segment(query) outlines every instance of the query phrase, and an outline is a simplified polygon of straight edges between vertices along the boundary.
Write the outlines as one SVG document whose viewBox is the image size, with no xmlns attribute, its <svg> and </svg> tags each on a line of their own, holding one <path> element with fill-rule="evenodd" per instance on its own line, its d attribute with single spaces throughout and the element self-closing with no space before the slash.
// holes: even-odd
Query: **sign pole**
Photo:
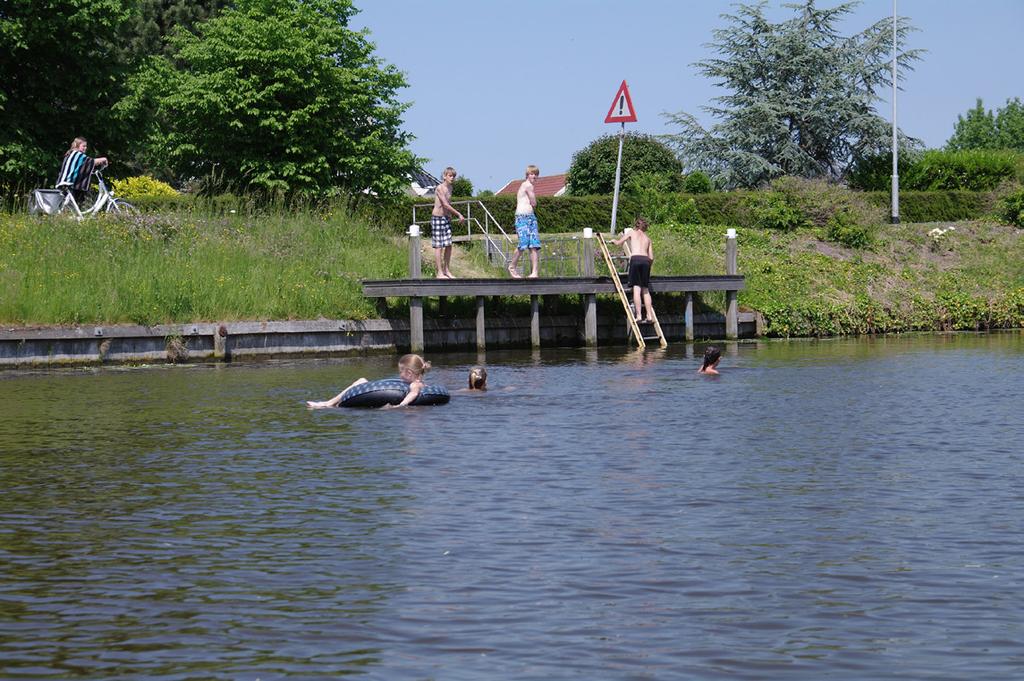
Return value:
<svg viewBox="0 0 1024 681">
<path fill-rule="evenodd" d="M 622 123 L 620 128 L 618 150 L 617 162 L 614 186 L 613 201 L 611 216 L 611 233 L 613 236 L 616 232 L 617 210 L 621 172 L 622 154 L 625 131 L 625 123 Z"/>
<path fill-rule="evenodd" d="M 623 80 L 618 90 L 605 118 L 605 123 L 621 123 L 614 185 L 613 202 L 611 216 L 611 234 L 614 235 L 616 231 L 617 211 L 621 176 L 622 156 L 626 122 L 636 122 L 637 118 L 626 81 Z"/>
</svg>

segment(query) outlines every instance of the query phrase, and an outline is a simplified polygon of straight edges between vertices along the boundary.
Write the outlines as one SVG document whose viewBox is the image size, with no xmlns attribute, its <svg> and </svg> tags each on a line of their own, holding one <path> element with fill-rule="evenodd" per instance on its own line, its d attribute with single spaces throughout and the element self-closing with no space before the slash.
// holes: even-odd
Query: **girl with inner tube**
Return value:
<svg viewBox="0 0 1024 681">
<path fill-rule="evenodd" d="M 398 364 L 399 378 L 410 386 L 404 399 L 398 405 L 385 404 L 381 408 L 386 409 L 406 406 L 416 400 L 424 387 L 423 376 L 431 366 L 430 362 L 425 361 L 422 357 L 416 354 L 407 354 L 400 359 Z M 337 407 L 342 400 L 347 391 L 354 387 L 367 382 L 367 378 L 359 378 L 339 394 L 327 401 L 307 401 L 307 407 L 315 409 Z"/>
</svg>

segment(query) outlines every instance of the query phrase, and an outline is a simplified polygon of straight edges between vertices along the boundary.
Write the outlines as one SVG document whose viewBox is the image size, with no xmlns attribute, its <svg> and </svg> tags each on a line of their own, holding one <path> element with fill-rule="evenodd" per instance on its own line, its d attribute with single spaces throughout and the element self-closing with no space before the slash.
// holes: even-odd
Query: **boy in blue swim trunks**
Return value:
<svg viewBox="0 0 1024 681">
<path fill-rule="evenodd" d="M 513 278 L 522 278 L 517 269 L 518 261 L 523 251 L 530 249 L 531 272 L 528 278 L 538 278 L 538 273 L 540 241 L 538 225 L 535 214 L 536 199 L 533 183 L 539 175 L 539 169 L 534 165 L 527 165 L 525 179 L 517 191 L 517 204 L 515 218 L 515 223 L 518 239 L 518 246 L 508 266 L 508 271 Z"/>
</svg>

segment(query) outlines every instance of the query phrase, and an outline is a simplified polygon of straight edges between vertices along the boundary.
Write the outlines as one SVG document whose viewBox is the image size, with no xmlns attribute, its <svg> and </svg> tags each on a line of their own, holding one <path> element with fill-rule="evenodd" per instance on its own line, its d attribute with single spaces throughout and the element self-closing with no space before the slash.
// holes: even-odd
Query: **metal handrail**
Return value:
<svg viewBox="0 0 1024 681">
<path fill-rule="evenodd" d="M 511 260 L 511 251 L 516 248 L 517 241 L 507 234 L 483 202 L 476 200 L 465 200 L 452 203 L 455 207 L 465 207 L 466 234 L 471 237 L 474 227 L 484 236 L 488 261 L 493 261 L 494 253 L 501 256 L 502 266 L 507 267 Z M 583 250 L 581 237 L 561 235 L 555 238 L 549 237 L 545 239 L 547 247 L 542 264 L 542 269 L 551 271 L 548 276 L 581 276 L 583 269 Z M 424 226 L 430 225 L 429 215 L 426 219 L 418 219 L 417 209 L 433 209 L 433 203 L 413 204 L 413 224 Z M 484 212 L 483 222 L 472 214 L 474 203 Z M 489 228 L 492 223 L 505 239 L 496 239 Z M 625 259 L 622 255 L 612 255 L 613 260 L 619 262 Z M 575 260 L 575 269 L 570 265 Z"/>
<path fill-rule="evenodd" d="M 510 257 L 505 249 L 492 238 L 489 228 L 491 222 L 503 236 L 506 245 L 516 243 L 505 231 L 483 203 L 477 200 L 465 200 L 452 203 L 453 207 L 465 207 L 465 219 L 467 231 L 467 236 L 472 236 L 473 224 L 484 235 L 487 245 L 488 260 L 493 252 L 501 255 L 504 267 L 508 264 Z M 429 204 L 413 204 L 413 224 L 426 226 L 430 224 L 429 218 L 424 220 L 417 220 L 417 208 L 424 209 L 429 208 L 433 211 L 433 203 Z M 473 203 L 477 205 L 484 210 L 484 221 L 482 224 L 479 219 L 472 216 Z"/>
</svg>

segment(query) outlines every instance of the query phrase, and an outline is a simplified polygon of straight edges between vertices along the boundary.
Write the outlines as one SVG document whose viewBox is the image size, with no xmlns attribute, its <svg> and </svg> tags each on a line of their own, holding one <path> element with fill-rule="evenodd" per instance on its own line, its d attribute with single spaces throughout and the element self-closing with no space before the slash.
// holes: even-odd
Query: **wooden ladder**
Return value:
<svg viewBox="0 0 1024 681">
<path fill-rule="evenodd" d="M 622 285 L 620 274 L 615 266 L 602 233 L 596 232 L 597 240 L 617 293 L 624 310 L 629 326 L 630 332 L 636 340 L 640 349 L 646 348 L 646 340 L 659 339 L 660 347 L 664 348 L 668 345 L 657 317 L 652 305 L 653 318 L 650 322 L 654 329 L 656 335 L 644 336 L 637 321 L 636 315 L 641 311 L 634 311 Z"/>
</svg>

